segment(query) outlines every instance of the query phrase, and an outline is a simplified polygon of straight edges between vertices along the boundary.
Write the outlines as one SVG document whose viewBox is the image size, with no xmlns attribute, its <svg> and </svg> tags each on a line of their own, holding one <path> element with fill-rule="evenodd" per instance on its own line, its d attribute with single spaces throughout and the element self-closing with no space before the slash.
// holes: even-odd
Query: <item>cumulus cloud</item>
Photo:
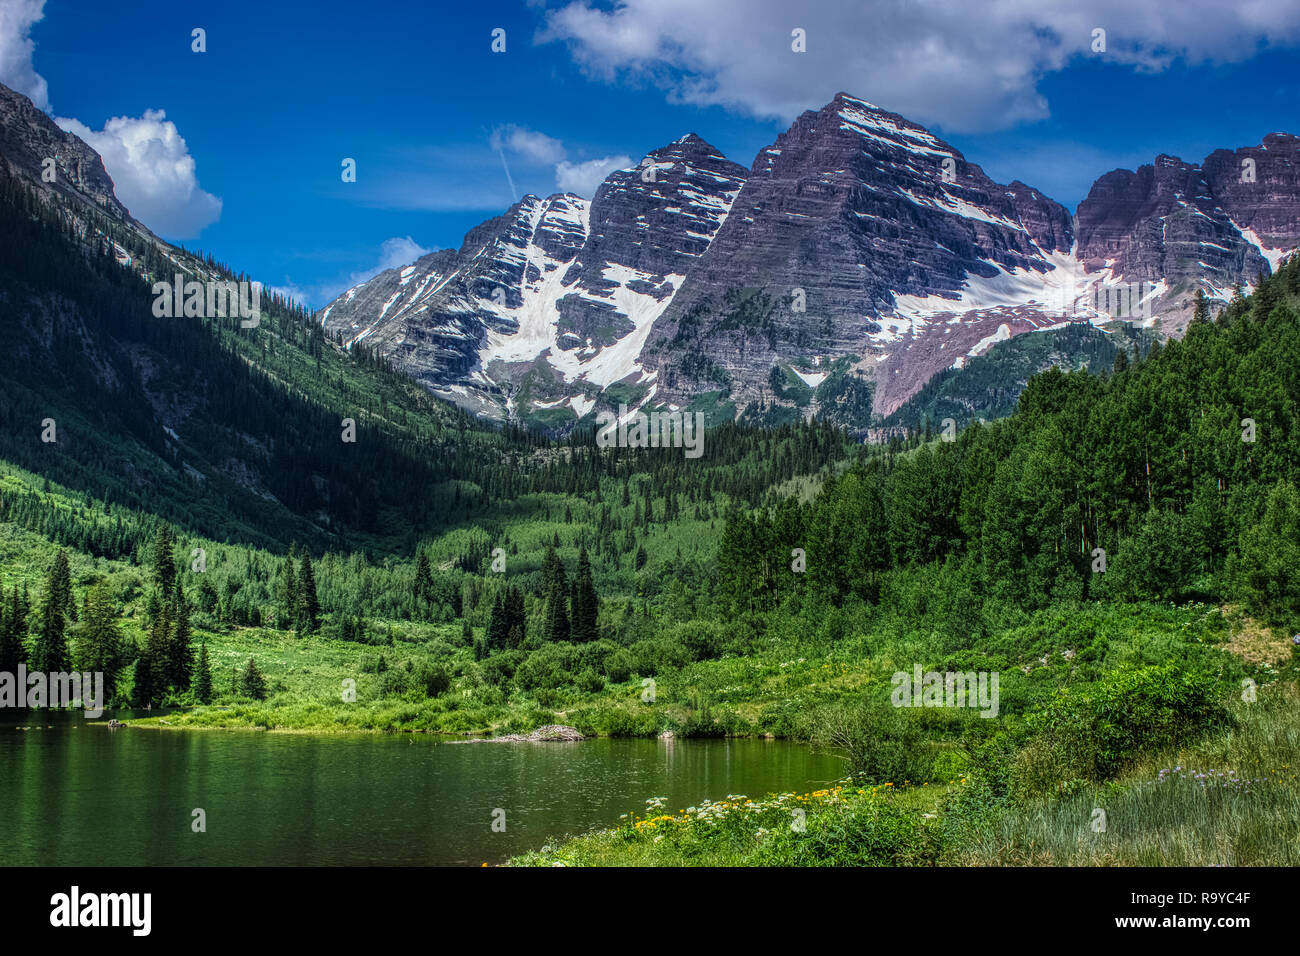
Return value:
<svg viewBox="0 0 1300 956">
<path fill-rule="evenodd" d="M 567 150 L 561 141 L 532 129 L 512 124 L 494 128 L 489 137 L 489 146 L 500 155 L 511 196 L 518 196 L 507 154 L 525 167 L 552 166 L 558 190 L 590 198 L 609 173 L 633 164 L 627 155 L 610 156 L 580 161 L 569 161 Z"/>
<path fill-rule="evenodd" d="M 47 111 L 50 107 L 47 83 L 35 70 L 33 64 L 34 44 L 29 35 L 32 26 L 43 17 L 44 0 L 3 0 L 0 4 L 0 82 L 19 93 L 28 96 L 37 108 Z"/>
<path fill-rule="evenodd" d="M 114 183 L 118 197 L 136 217 L 161 235 L 178 239 L 191 238 L 220 217 L 222 201 L 201 189 L 196 176 L 196 165 L 175 125 L 167 120 L 163 110 L 147 110 L 141 118 L 113 117 L 97 132 L 75 119 L 55 118 L 62 128 L 79 136 L 100 154 Z"/>
<path fill-rule="evenodd" d="M 301 301 L 312 300 L 323 305 L 348 289 L 361 284 L 385 271 L 406 266 L 411 264 L 433 250 L 421 246 L 411 236 L 389 238 L 381 243 L 378 259 L 375 264 L 367 268 L 353 272 L 344 280 L 333 283 L 327 283 L 318 288 L 314 296 L 299 290 L 303 297 Z"/>
<path fill-rule="evenodd" d="M 560 161 L 555 167 L 555 179 L 557 188 L 562 192 L 570 192 L 586 198 L 591 198 L 599 186 L 611 172 L 632 166 L 633 160 L 628 155 L 620 155 L 577 162 Z"/>
<path fill-rule="evenodd" d="M 1080 57 L 1096 57 L 1144 71 L 1161 71 L 1177 60 L 1231 62 L 1251 57 L 1262 44 L 1286 45 L 1300 40 L 1300 5 L 1263 0 L 1197 0 L 1140 4 L 1127 0 L 1081 0 L 1067 4 L 1028 0 L 1002 0 L 995 4 L 953 0 L 881 0 L 870 5 L 846 5 L 840 0 L 805 0 L 795 12 L 785 0 L 618 0 L 611 9 L 576 0 L 548 13 L 538 42 L 564 42 L 586 73 L 607 81 L 618 77 L 662 85 L 675 102 L 730 107 L 758 117 L 790 121 L 806 108 L 823 106 L 841 89 L 922 122 L 964 132 L 995 130 L 1047 117 L 1050 108 L 1036 87 L 1041 78 Z M 806 30 L 806 53 L 792 52 L 792 30 Z M 1096 29 L 1106 30 L 1106 52 L 1093 52 Z"/>
<path fill-rule="evenodd" d="M 366 277 L 390 269 L 408 265 L 431 251 L 414 241 L 411 236 L 390 238 L 381 243 L 381 252 L 378 266 Z"/>
<path fill-rule="evenodd" d="M 272 290 L 310 308 L 322 308 L 350 288 L 360 285 L 384 271 L 409 265 L 432 251 L 416 242 L 411 236 L 389 238 L 381 243 L 375 261 L 370 266 L 330 280 L 305 286 L 297 284 L 286 274 L 284 283 L 271 285 Z"/>
<path fill-rule="evenodd" d="M 166 119 L 163 110 L 147 110 L 142 117 L 113 117 L 97 132 L 76 119 L 54 117 L 57 125 L 81 138 L 102 156 L 107 172 L 113 180 L 117 196 L 135 217 L 165 238 L 190 239 L 221 216 L 221 200 L 200 188 L 194 161 L 175 125 Z M 0 82 L 31 99 L 36 107 L 48 111 L 50 107 L 47 82 L 34 69 L 34 44 L 30 37 L 31 27 L 43 17 L 44 0 L 0 0 Z"/>
<path fill-rule="evenodd" d="M 510 152 L 521 156 L 525 161 L 547 164 L 562 160 L 566 155 L 564 147 L 560 141 L 539 132 L 515 125 L 511 124 L 497 128 L 492 133 L 489 141 L 493 150 Z"/>
</svg>

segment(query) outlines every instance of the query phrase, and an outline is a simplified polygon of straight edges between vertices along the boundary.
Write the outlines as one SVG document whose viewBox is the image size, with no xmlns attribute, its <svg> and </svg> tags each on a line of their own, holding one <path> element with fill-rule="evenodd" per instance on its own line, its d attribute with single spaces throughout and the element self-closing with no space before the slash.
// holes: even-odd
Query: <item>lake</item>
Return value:
<svg viewBox="0 0 1300 956">
<path fill-rule="evenodd" d="M 816 789 L 841 776 L 841 761 L 798 744 L 760 740 L 645 740 L 599 739 L 573 743 L 452 743 L 425 735 L 306 735 L 244 732 L 107 729 L 68 714 L 37 712 L 0 726 L 0 859 L 6 865 L 468 865 L 496 863 L 560 837 L 614 824 L 628 811 L 644 812 L 647 797 L 665 797 L 668 811 L 735 794 L 757 797 L 780 791 Z M 192 810 L 206 813 L 206 833 L 192 832 Z M 504 833 L 492 830 L 496 810 L 504 810 Z"/>
</svg>

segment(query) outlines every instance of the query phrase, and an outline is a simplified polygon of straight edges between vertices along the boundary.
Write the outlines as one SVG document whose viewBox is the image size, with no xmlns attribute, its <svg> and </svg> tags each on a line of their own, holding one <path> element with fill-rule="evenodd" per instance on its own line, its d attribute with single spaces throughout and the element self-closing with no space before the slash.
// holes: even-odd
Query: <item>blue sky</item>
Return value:
<svg viewBox="0 0 1300 956">
<path fill-rule="evenodd" d="M 1170 153 L 1197 162 L 1214 148 L 1254 144 L 1274 129 L 1300 132 L 1300 11 L 1195 0 L 1142 4 L 1134 0 L 1013 0 L 982 11 L 968 0 L 779 3 L 774 0 L 628 0 L 447 4 L 335 1 L 105 4 L 86 0 L 0 0 L 0 79 L 33 95 L 41 78 L 49 112 L 100 148 L 129 207 L 159 234 L 202 249 L 274 286 L 292 289 L 313 307 L 382 266 L 410 261 L 424 250 L 458 245 L 467 230 L 528 192 L 549 194 L 564 186 L 589 194 L 599 175 L 693 130 L 745 167 L 801 110 L 822 107 L 840 88 L 926 124 L 999 181 L 1024 180 L 1072 208 L 1101 173 Z M 341 182 L 342 158 L 357 160 L 357 183 Z M 205 29 L 207 52 L 191 52 L 191 29 Z M 791 50 L 791 29 L 805 29 L 807 53 Z M 506 53 L 491 52 L 494 28 L 506 30 Z M 1106 50 L 1096 51 L 1095 29 L 1106 29 Z"/>
</svg>

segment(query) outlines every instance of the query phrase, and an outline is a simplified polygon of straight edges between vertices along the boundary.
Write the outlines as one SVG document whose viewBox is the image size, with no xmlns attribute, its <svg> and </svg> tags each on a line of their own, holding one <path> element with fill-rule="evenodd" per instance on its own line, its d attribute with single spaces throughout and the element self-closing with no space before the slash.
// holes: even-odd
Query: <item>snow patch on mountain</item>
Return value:
<svg viewBox="0 0 1300 956">
<path fill-rule="evenodd" d="M 816 389 L 827 377 L 829 373 L 821 372 L 805 373 L 796 368 L 792 368 L 793 373 L 797 376 L 807 385 L 811 388 Z"/>
<path fill-rule="evenodd" d="M 1269 263 L 1272 272 L 1276 273 L 1282 261 L 1295 249 L 1277 249 L 1268 247 L 1261 237 L 1252 229 L 1242 227 L 1233 222 L 1233 224 L 1238 230 L 1250 243 L 1254 245 Z"/>
</svg>

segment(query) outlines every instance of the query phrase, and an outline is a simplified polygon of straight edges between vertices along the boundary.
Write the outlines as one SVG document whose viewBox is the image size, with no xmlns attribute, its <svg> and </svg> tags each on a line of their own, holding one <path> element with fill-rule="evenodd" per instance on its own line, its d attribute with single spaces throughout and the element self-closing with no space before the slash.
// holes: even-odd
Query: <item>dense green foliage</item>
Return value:
<svg viewBox="0 0 1300 956">
<path fill-rule="evenodd" d="M 1250 298 L 1231 303 L 1214 321 L 1193 322 L 1185 339 L 1154 348 L 1140 361 L 1110 375 L 1050 370 L 1031 379 L 1013 415 L 901 454 L 885 450 L 831 483 L 811 505 L 784 504 L 768 513 L 734 515 L 721 541 L 719 586 L 735 611 L 766 611 L 793 596 L 840 605 L 851 598 L 875 603 L 887 572 L 943 564 L 948 589 L 961 592 L 968 632 L 977 633 L 987 601 L 1039 608 L 1059 600 L 1236 598 L 1282 624 L 1300 613 L 1297 483 L 1300 479 L 1300 393 L 1294 386 L 1300 347 L 1300 263 L 1292 261 Z M 807 551 L 807 575 L 788 573 L 792 549 Z"/>
</svg>

